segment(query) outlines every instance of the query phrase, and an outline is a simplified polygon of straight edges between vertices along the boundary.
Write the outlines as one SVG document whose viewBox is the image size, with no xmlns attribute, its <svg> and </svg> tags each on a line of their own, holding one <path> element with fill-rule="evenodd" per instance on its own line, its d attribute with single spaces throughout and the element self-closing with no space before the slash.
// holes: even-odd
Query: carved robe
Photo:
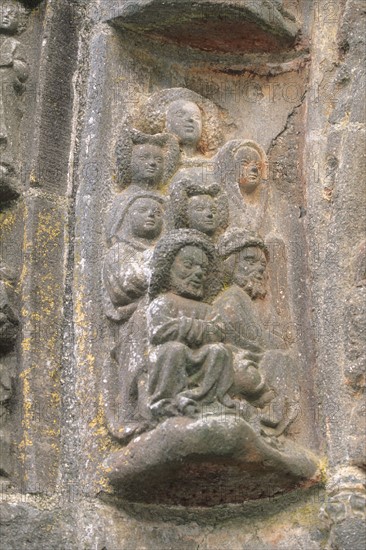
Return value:
<svg viewBox="0 0 366 550">
<path fill-rule="evenodd" d="M 112 320 L 118 323 L 118 331 L 116 337 L 116 344 L 111 354 L 118 366 L 118 393 L 116 400 L 118 407 L 118 411 L 114 416 L 116 423 L 137 422 L 143 417 L 146 400 L 140 397 L 145 387 L 144 379 L 146 371 L 147 332 L 146 325 L 146 310 L 148 301 L 146 295 L 150 270 L 149 265 L 153 250 L 137 242 L 118 242 L 110 249 L 105 260 L 103 275 L 104 283 L 104 307 L 106 315 Z"/>
<path fill-rule="evenodd" d="M 227 394 L 233 383 L 233 375 L 231 353 L 221 342 L 223 336 L 218 329 L 213 319 L 212 307 L 205 303 L 187 298 L 171 293 L 167 293 L 155 299 L 150 305 L 147 311 L 150 342 L 155 346 L 151 354 L 151 362 L 149 376 L 149 385 L 150 405 L 152 409 L 160 403 L 175 401 L 179 405 L 179 398 L 186 398 L 205 403 L 211 403 L 216 400 L 230 407 L 232 403 Z"/>
</svg>

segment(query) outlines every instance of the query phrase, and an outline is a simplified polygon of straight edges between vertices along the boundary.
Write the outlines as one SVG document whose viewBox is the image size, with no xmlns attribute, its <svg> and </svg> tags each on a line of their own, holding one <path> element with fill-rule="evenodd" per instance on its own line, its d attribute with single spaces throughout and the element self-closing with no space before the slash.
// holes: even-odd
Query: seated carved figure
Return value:
<svg viewBox="0 0 366 550">
<path fill-rule="evenodd" d="M 223 344 L 223 327 L 219 316 L 205 300 L 210 279 L 215 275 L 215 251 L 211 244 L 203 234 L 193 230 L 173 231 L 160 241 L 155 249 L 151 282 L 149 292 L 152 299 L 147 312 L 149 336 L 152 347 L 150 356 L 149 387 L 149 406 L 154 416 L 171 416 L 181 414 L 190 414 L 196 412 L 198 405 L 219 402 L 225 406 L 232 407 L 234 403 L 227 393 L 233 383 L 232 359 L 230 350 Z"/>
<path fill-rule="evenodd" d="M 234 355 L 235 384 L 232 389 L 233 394 L 241 395 L 257 407 L 270 409 L 262 417 L 262 422 L 274 430 L 276 436 L 281 434 L 294 419 L 297 413 L 296 403 L 297 397 L 296 369 L 283 341 L 278 334 L 273 333 L 266 329 L 255 306 L 255 301 L 265 298 L 266 292 L 267 251 L 261 238 L 241 230 L 235 230 L 225 235 L 220 242 L 219 249 L 220 255 L 225 262 L 228 286 L 214 301 L 214 306 L 220 313 L 225 323 L 226 342 L 231 345 Z M 293 388 L 293 395 L 281 396 L 281 385 L 286 380 L 287 389 Z"/>
</svg>

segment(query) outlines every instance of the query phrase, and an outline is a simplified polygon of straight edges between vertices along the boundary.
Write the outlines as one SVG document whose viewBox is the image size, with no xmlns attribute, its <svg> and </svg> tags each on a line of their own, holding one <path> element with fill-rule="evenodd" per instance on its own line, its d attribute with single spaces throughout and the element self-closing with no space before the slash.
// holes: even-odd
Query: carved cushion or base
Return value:
<svg viewBox="0 0 366 550">
<path fill-rule="evenodd" d="M 226 503 L 236 503 L 254 499 L 267 498 L 299 486 L 306 480 L 307 486 L 317 482 L 317 459 L 312 453 L 284 438 L 275 439 L 258 434 L 253 426 L 234 414 L 218 415 L 196 418 L 178 417 L 168 419 L 153 430 L 133 439 L 128 446 L 108 457 L 104 464 L 107 476 L 119 495 L 131 501 L 140 502 L 205 506 Z"/>
</svg>

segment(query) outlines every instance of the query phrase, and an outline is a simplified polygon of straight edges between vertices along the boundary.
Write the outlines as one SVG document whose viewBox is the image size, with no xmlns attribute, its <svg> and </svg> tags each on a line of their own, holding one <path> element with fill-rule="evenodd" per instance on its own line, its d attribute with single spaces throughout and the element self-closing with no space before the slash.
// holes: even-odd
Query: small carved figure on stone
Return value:
<svg viewBox="0 0 366 550">
<path fill-rule="evenodd" d="M 109 217 L 107 231 L 107 240 L 110 248 L 105 259 L 103 273 L 103 289 L 104 309 L 108 318 L 116 323 L 115 343 L 111 353 L 111 360 L 117 367 L 116 379 L 111 381 L 112 389 L 118 387 L 117 396 L 108 397 L 107 401 L 110 432 L 120 439 L 127 438 L 144 426 L 143 411 L 146 406 L 146 398 L 141 403 L 140 394 L 144 385 L 144 375 L 146 371 L 146 362 L 147 338 L 145 313 L 148 301 L 147 296 L 148 283 L 150 275 L 150 263 L 154 244 L 163 229 L 164 199 L 153 193 L 141 191 L 133 195 L 124 193 L 116 198 Z"/>
<path fill-rule="evenodd" d="M 17 335 L 19 326 L 19 322 L 13 306 L 11 302 L 11 294 L 13 278 L 8 269 L 3 264 L 0 267 L 0 446 L 1 450 L 0 465 L 0 476 L 7 477 L 10 475 L 12 469 L 11 436 L 8 426 L 10 401 L 13 394 L 13 384 L 15 364 L 15 358 L 12 353 Z"/>
<path fill-rule="evenodd" d="M 220 186 L 215 182 L 213 178 L 207 175 L 203 178 L 201 168 L 189 168 L 179 172 L 177 176 L 173 180 L 171 184 L 170 204 L 172 212 L 173 224 L 176 229 L 185 228 L 195 229 L 203 233 L 212 238 L 225 230 L 228 225 L 228 203 L 226 195 Z"/>
<path fill-rule="evenodd" d="M 366 460 L 365 437 L 364 431 L 359 427 L 365 424 L 366 365 L 366 240 L 357 247 L 353 261 L 352 272 L 354 276 L 353 287 L 345 296 L 344 325 L 346 329 L 345 348 L 346 354 L 345 358 L 344 371 L 348 391 L 351 396 L 351 404 L 349 418 L 349 458 L 350 462 L 362 468 L 366 468 Z"/>
<path fill-rule="evenodd" d="M 215 274 L 217 268 L 215 251 L 211 243 L 203 234 L 193 230 L 181 230 L 169 233 L 166 237 L 160 240 L 154 252 L 152 274 L 149 293 L 152 300 L 147 312 L 149 336 L 152 349 L 150 356 L 149 379 L 149 405 L 152 413 L 156 418 L 179 415 L 190 415 L 197 412 L 199 405 L 217 403 L 233 408 L 234 404 L 228 393 L 233 383 L 233 373 L 231 352 L 222 342 L 224 338 L 223 325 L 220 317 L 206 301 L 209 281 Z"/>
<path fill-rule="evenodd" d="M 285 344 L 278 334 L 272 333 L 265 328 L 256 308 L 256 302 L 266 296 L 266 270 L 268 258 L 268 252 L 261 237 L 242 230 L 235 230 L 223 236 L 219 245 L 219 253 L 224 260 L 228 286 L 215 300 L 213 305 L 220 313 L 225 323 L 226 342 L 231 344 L 234 355 L 235 387 L 232 392 L 243 396 L 254 405 L 263 409 L 262 423 L 268 426 L 272 435 L 280 435 L 297 416 L 297 403 L 298 393 L 296 377 L 296 369 L 287 353 Z M 286 385 L 286 396 L 281 393 Z"/>
<path fill-rule="evenodd" d="M 178 165 L 179 157 L 179 148 L 177 140 L 174 136 L 167 134 L 147 135 L 135 129 L 125 127 L 122 132 L 116 147 L 118 185 L 120 189 L 127 187 L 133 192 L 138 188 L 148 190 L 153 190 L 158 188 L 167 182 L 174 173 Z"/>
<path fill-rule="evenodd" d="M 14 169 L 14 164 L 17 153 L 19 135 L 19 125 L 22 115 L 19 100 L 25 89 L 24 84 L 28 77 L 29 72 L 25 53 L 22 44 L 13 36 L 23 31 L 26 12 L 20 3 L 13 0 L 0 0 L 0 135 L 1 175 L 1 195 L 5 196 L 7 200 L 17 194 L 9 177 Z"/>
<path fill-rule="evenodd" d="M 144 107 L 142 114 L 142 125 L 144 130 L 151 133 L 163 132 L 164 130 L 173 134 L 178 138 L 182 155 L 181 161 L 183 165 L 200 165 L 211 157 L 221 143 L 221 132 L 219 126 L 219 112 L 217 107 L 209 100 L 186 88 L 172 88 L 159 91 L 151 96 Z"/>
<path fill-rule="evenodd" d="M 231 140 L 221 148 L 215 159 L 215 175 L 217 180 L 226 190 L 229 196 L 230 216 L 236 226 L 240 226 L 252 231 L 257 231 L 261 228 L 267 204 L 267 187 L 262 183 L 268 179 L 268 165 L 265 153 L 257 143 L 249 140 Z"/>
</svg>

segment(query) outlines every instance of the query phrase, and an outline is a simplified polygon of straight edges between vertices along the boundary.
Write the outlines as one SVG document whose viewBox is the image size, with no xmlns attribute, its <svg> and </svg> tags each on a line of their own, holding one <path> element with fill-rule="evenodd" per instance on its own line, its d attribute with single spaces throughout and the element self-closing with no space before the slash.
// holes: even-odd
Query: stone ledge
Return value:
<svg viewBox="0 0 366 550">
<path fill-rule="evenodd" d="M 285 51 L 293 46 L 299 31 L 298 25 L 281 14 L 271 1 L 265 0 L 254 2 L 250 0 L 197 0 L 193 2 L 189 0 L 150 0 L 124 1 L 118 0 L 107 3 L 104 8 L 103 19 L 112 25 L 142 33 L 154 38 L 206 51 L 231 52 L 268 52 Z"/>
</svg>

